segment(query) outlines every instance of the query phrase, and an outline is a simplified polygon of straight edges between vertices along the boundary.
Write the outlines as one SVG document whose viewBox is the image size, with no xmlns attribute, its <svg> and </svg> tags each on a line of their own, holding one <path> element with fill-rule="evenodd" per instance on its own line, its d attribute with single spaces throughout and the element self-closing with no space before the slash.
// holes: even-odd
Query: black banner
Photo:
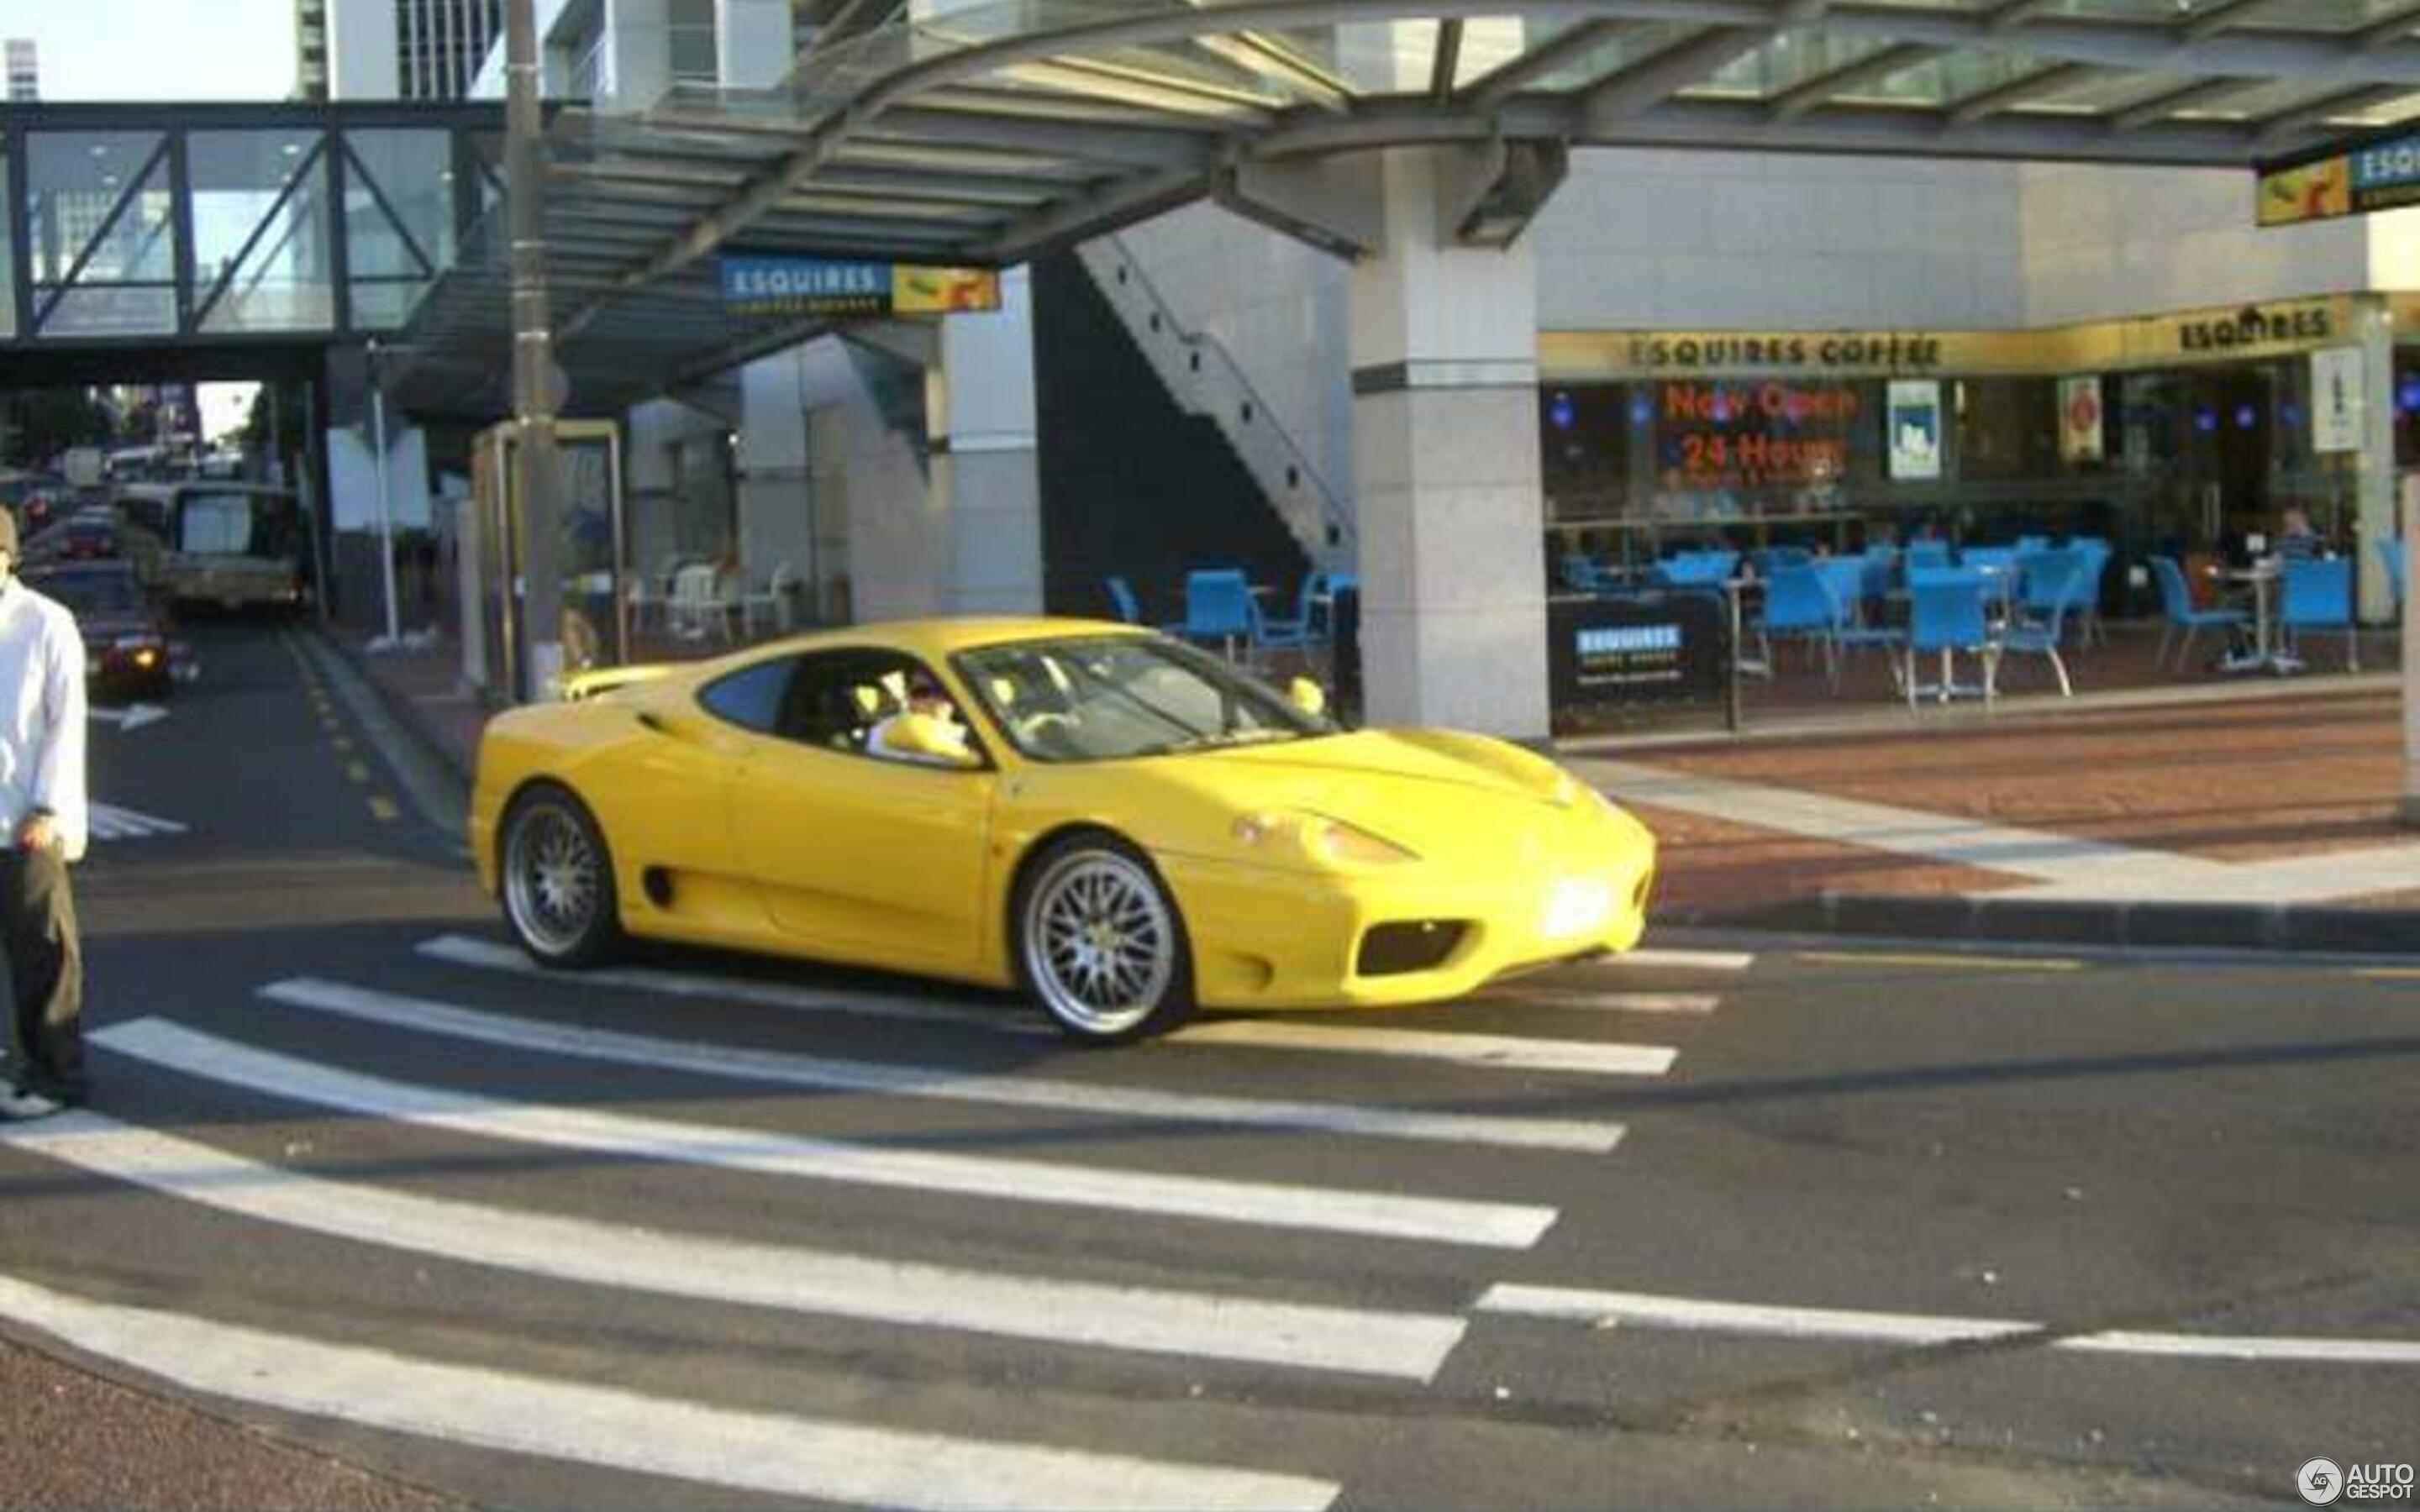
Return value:
<svg viewBox="0 0 2420 1512">
<path fill-rule="evenodd" d="M 1590 597 L 1554 598 L 1548 603 L 1550 694 L 1557 717 L 1627 706 L 1720 702 L 1725 697 L 1729 667 L 1728 606 L 1720 591 L 1688 589 L 1647 589 Z"/>
</svg>

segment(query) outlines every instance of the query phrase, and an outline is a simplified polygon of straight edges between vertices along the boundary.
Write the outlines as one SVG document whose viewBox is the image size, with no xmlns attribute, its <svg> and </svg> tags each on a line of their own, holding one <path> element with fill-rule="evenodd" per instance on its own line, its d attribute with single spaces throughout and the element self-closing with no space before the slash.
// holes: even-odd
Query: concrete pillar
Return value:
<svg viewBox="0 0 2420 1512">
<path fill-rule="evenodd" d="M 1526 239 L 1502 251 L 1456 245 L 1440 224 L 1452 161 L 1440 149 L 1400 149 L 1384 155 L 1386 251 L 1357 265 L 1351 285 L 1355 472 L 1358 488 L 1360 640 L 1368 722 L 1445 724 L 1518 738 L 1544 737 L 1548 728 L 1542 475 L 1537 429 L 1537 299 L 1535 260 Z"/>
<path fill-rule="evenodd" d="M 2357 616 L 2366 623 L 2383 622 L 2393 613 L 2394 593 L 2375 543 L 2396 534 L 2398 496 L 2396 458 L 2394 336 L 2390 312 L 2383 298 L 2366 295 L 2355 301 L 2355 318 L 2363 353 L 2363 438 L 2355 525 Z"/>
<path fill-rule="evenodd" d="M 753 363 L 742 370 L 743 421 L 737 461 L 736 509 L 740 557 L 751 593 L 768 588 L 778 569 L 785 567 L 795 589 L 790 604 L 776 611 L 775 627 L 794 628 L 799 620 L 813 617 L 814 605 L 809 592 L 817 578 L 808 472 L 808 424 L 801 364 L 795 350 Z"/>
<path fill-rule="evenodd" d="M 1044 605 L 1030 272 L 1021 267 L 1001 274 L 1002 308 L 997 313 L 942 316 L 939 363 L 927 371 L 926 414 L 930 487 L 947 552 L 941 596 L 944 612 L 1039 614 Z"/>
</svg>

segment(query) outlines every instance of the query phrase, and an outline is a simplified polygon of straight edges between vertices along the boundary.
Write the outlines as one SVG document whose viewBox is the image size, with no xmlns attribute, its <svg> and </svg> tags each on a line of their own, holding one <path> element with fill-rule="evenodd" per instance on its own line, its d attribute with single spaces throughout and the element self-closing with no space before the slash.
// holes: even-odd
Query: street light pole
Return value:
<svg viewBox="0 0 2420 1512">
<path fill-rule="evenodd" d="M 560 377 L 552 355 L 551 306 L 547 290 L 540 65 L 533 0 L 506 0 L 507 96 L 505 157 L 513 323 L 512 380 L 518 444 L 514 448 L 513 494 L 520 510 L 517 574 L 525 586 L 518 629 L 525 653 L 516 671 L 517 693 L 523 698 L 542 697 L 560 670 L 562 621 L 558 541 L 561 479 L 554 424 Z"/>
<path fill-rule="evenodd" d="M 393 646 L 400 640 L 396 576 L 392 501 L 389 472 L 388 445 L 380 345 L 375 337 L 367 343 L 371 385 L 372 424 L 380 548 L 386 644 Z"/>
<path fill-rule="evenodd" d="M 2404 565 L 2401 602 L 2401 704 L 2406 761 L 2401 813 L 2404 824 L 2420 827 L 2420 473 L 2404 478 L 2401 490 L 2399 548 Z"/>
</svg>

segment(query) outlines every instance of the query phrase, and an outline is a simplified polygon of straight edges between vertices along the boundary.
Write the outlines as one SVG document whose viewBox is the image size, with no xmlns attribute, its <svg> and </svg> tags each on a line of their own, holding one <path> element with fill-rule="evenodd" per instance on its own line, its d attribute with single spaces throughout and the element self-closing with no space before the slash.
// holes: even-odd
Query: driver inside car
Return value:
<svg viewBox="0 0 2420 1512">
<path fill-rule="evenodd" d="M 968 733 L 950 697 L 926 673 L 889 674 L 883 680 L 893 701 L 893 711 L 875 726 L 867 741 L 867 753 L 883 759 L 942 765 L 964 765 L 971 756 Z"/>
</svg>

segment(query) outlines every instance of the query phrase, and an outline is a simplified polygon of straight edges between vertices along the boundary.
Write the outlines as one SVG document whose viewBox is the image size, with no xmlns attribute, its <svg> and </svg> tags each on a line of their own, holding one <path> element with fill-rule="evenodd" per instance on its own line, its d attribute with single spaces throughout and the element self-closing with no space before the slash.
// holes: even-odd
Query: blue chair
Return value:
<svg viewBox="0 0 2420 1512">
<path fill-rule="evenodd" d="M 1829 680 L 1838 687 L 1837 636 L 1842 615 L 1825 579 L 1811 563 L 1779 565 L 1766 578 L 1764 602 L 1757 628 L 1768 668 L 1772 663 L 1771 638 L 1777 635 L 1802 637 L 1822 650 Z"/>
<path fill-rule="evenodd" d="M 1171 633 L 1190 640 L 1218 641 L 1232 659 L 1237 642 L 1250 643 L 1255 638 L 1259 614 L 1245 573 L 1238 569 L 1210 569 L 1188 572 L 1185 584 L 1186 618 L 1170 628 Z"/>
<path fill-rule="evenodd" d="M 2087 566 L 2087 555 L 2078 549 L 2035 552 L 2022 559 L 2023 588 L 2020 599 L 2024 613 L 2004 627 L 2000 646 L 2003 655 L 2010 652 L 2046 656 L 2055 671 L 2062 696 L 2071 696 L 2071 682 L 2060 651 L 2066 618 L 2080 608 Z"/>
<path fill-rule="evenodd" d="M 2406 578 L 2406 565 L 2403 541 L 2396 537 L 2384 537 L 2376 542 L 2376 548 L 2384 564 L 2399 611 L 2408 592 Z"/>
<path fill-rule="evenodd" d="M 1996 699 L 1996 644 L 1991 637 L 1984 605 L 1993 589 L 1981 574 L 1969 571 L 1916 568 L 1909 576 L 1910 615 L 1905 655 L 1903 687 L 1912 711 L 1920 693 L 1931 693 L 1946 702 L 1959 690 L 1953 677 L 1954 655 L 1962 651 L 1979 657 L 1983 670 L 1982 694 L 1987 701 Z M 1940 656 L 1941 678 L 1937 685 L 1921 685 L 1916 681 L 1916 657 L 1928 651 Z"/>
<path fill-rule="evenodd" d="M 2201 630 L 2213 627 L 2240 634 L 2249 619 L 2242 610 L 2234 609 L 2195 609 L 2180 566 L 2172 558 L 2157 557 L 2150 559 L 2150 565 L 2161 595 L 2164 616 L 2164 634 L 2154 666 L 2165 667 L 2171 640 L 2180 629 L 2184 634 L 2178 647 L 2176 665 L 2180 671 L 2189 661 L 2192 643 Z"/>
<path fill-rule="evenodd" d="M 1835 557 L 1818 558 L 1812 564 L 1830 589 L 1838 611 L 1838 625 L 1845 625 L 1862 621 L 1865 592 L 1866 563 L 1861 557 Z"/>
<path fill-rule="evenodd" d="M 1593 560 L 1582 553 L 1569 552 L 1560 559 L 1559 573 L 1563 587 L 1575 593 L 1593 594 L 1599 585 L 1599 570 Z"/>
<path fill-rule="evenodd" d="M 1328 601 L 1327 574 L 1314 569 L 1306 575 L 1298 593 L 1295 615 L 1290 618 L 1259 616 L 1256 644 L 1263 647 L 1307 647 L 1325 637 L 1324 628 L 1318 625 L 1321 608 Z"/>
<path fill-rule="evenodd" d="M 2346 635 L 2346 660 L 2349 671 L 2359 671 L 2358 628 L 2353 609 L 2352 561 L 2347 557 L 2329 560 L 2288 559 L 2281 565 L 2282 598 L 2278 621 L 2289 655 L 2299 656 L 2298 632 L 2304 629 L 2342 629 Z"/>
<path fill-rule="evenodd" d="M 1118 575 L 1110 575 L 1105 580 L 1120 620 L 1129 624 L 1141 624 L 1142 617 L 1137 597 L 1126 579 Z"/>
<path fill-rule="evenodd" d="M 1949 543 L 1937 540 L 1918 540 L 1909 543 L 1905 550 L 1904 560 L 1909 572 L 1947 570 L 1951 564 Z"/>
<path fill-rule="evenodd" d="M 1987 573 L 2009 571 L 2016 565 L 2020 553 L 2016 547 L 1995 547 L 1975 546 L 1963 548 L 1960 554 L 1959 564 L 1963 568 L 1981 570 Z"/>
<path fill-rule="evenodd" d="M 2021 534 L 2015 539 L 2015 549 L 2020 556 L 2047 550 L 2050 547 L 2049 536 L 2035 534 Z"/>
</svg>

